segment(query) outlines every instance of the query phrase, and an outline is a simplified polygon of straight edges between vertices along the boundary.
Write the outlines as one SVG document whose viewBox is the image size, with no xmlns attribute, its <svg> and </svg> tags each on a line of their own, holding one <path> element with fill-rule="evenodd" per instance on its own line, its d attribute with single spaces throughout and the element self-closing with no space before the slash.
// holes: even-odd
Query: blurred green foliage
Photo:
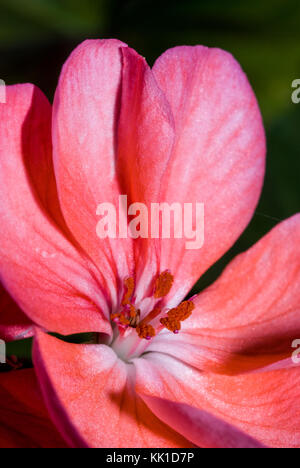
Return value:
<svg viewBox="0 0 300 468">
<path fill-rule="evenodd" d="M 300 167 L 300 106 L 291 102 L 291 83 L 296 78 L 300 78 L 300 0 L 212 0 L 208 1 L 196 0 L 84 0 L 0 0 L 0 77 L 8 83 L 34 82 L 52 99 L 61 66 L 74 47 L 85 38 L 116 37 L 126 42 L 145 56 L 150 64 L 166 49 L 178 45 L 202 44 L 228 50 L 235 56 L 245 70 L 256 93 L 263 114 L 268 140 L 268 161 L 265 185 L 259 206 L 250 225 L 234 247 L 199 281 L 193 292 L 199 291 L 213 281 L 232 257 L 250 246 L 280 221 L 299 211 L 300 201 L 299 181 Z"/>
<path fill-rule="evenodd" d="M 52 39 L 55 34 L 59 34 L 63 37 L 76 37 L 80 36 L 84 38 L 87 32 L 90 33 L 96 32 L 98 28 L 103 26 L 104 15 L 102 9 L 103 5 L 101 1 L 87 0 L 83 1 L 79 0 L 32 0 L 28 1 L 20 0 L 1 0 L 1 39 L 11 45 L 18 45 L 22 41 L 29 43 L 38 40 Z"/>
</svg>

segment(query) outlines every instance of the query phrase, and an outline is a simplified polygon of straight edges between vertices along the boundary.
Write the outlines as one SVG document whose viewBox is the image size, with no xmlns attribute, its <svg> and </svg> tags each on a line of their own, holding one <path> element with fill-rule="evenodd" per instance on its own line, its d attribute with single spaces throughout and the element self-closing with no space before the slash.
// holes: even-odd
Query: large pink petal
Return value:
<svg viewBox="0 0 300 468">
<path fill-rule="evenodd" d="M 227 376 L 201 372 L 194 368 L 186 365 L 170 356 L 158 353 L 149 353 L 141 359 L 135 360 L 136 371 L 136 389 L 139 394 L 153 397 L 157 397 L 176 402 L 190 405 L 206 411 L 216 417 L 234 426 L 267 446 L 274 447 L 286 447 L 295 448 L 300 446 L 300 368 L 279 370 L 271 372 L 244 374 L 240 376 Z M 206 435 L 205 441 L 210 436 Z"/>
<path fill-rule="evenodd" d="M 129 48 L 122 49 L 123 61 L 120 116 L 118 122 L 117 145 L 117 168 L 119 176 L 121 191 L 128 194 L 128 203 L 142 203 L 147 207 L 148 213 L 146 220 L 148 232 L 143 232 L 146 237 L 134 241 L 135 262 L 138 287 L 136 291 L 137 300 L 142 299 L 160 268 L 159 258 L 155 246 L 157 241 L 149 239 L 151 235 L 151 227 L 149 221 L 151 213 L 151 204 L 159 202 L 162 175 L 166 169 L 174 143 L 174 118 L 169 104 L 164 94 L 159 87 L 152 72 L 145 59 Z"/>
<path fill-rule="evenodd" d="M 32 336 L 33 332 L 33 328 L 32 323 L 13 300 L 0 283 L 0 339 L 7 341 L 11 341 L 17 339 L 23 339 Z"/>
<path fill-rule="evenodd" d="M 95 269 L 73 246 L 57 226 L 61 219 L 55 199 L 46 201 L 46 196 L 42 189 L 42 169 L 45 176 L 44 183 L 50 194 L 55 192 L 55 187 L 46 185 L 51 183 L 43 161 L 48 161 L 51 150 L 50 130 L 51 116 L 51 106 L 40 90 L 32 85 L 19 85 L 7 88 L 7 103 L 0 108 L 0 273 L 3 284 L 17 303 L 33 321 L 50 330 L 65 334 L 93 331 L 110 332 L 111 328 L 103 313 L 108 313 L 105 292 Z M 53 209 L 52 213 L 45 206 L 50 204 Z"/>
<path fill-rule="evenodd" d="M 177 336 L 163 332 L 154 339 L 148 350 L 166 352 L 200 369 L 212 370 L 222 373 L 232 374 L 255 370 L 266 366 L 285 367 L 295 365 L 291 359 L 293 341 L 300 338 L 300 255 L 299 251 L 300 235 L 300 215 L 298 214 L 278 225 L 247 252 L 240 255 L 229 265 L 219 279 L 210 287 L 195 299 L 196 308 L 191 318 L 183 323 L 182 331 Z"/>
<path fill-rule="evenodd" d="M 175 121 L 176 142 L 167 169 L 162 177 L 160 201 L 187 203 L 193 203 L 195 214 L 195 203 L 204 203 L 204 244 L 201 250 L 186 250 L 186 239 L 162 240 L 160 253 L 161 259 L 160 267 L 161 271 L 169 269 L 177 276 L 174 287 L 175 302 L 181 299 L 201 275 L 229 249 L 243 231 L 251 219 L 261 191 L 265 167 L 265 138 L 261 115 L 254 95 L 246 76 L 232 56 L 221 50 L 198 46 L 194 47 L 177 47 L 166 52 L 155 63 L 153 70 L 155 77 L 171 106 Z M 155 166 L 153 166 L 153 178 L 158 176 Z M 202 222 L 199 226 L 200 234 Z"/>
<path fill-rule="evenodd" d="M 196 445 L 202 448 L 264 448 L 262 444 L 242 432 L 236 428 L 208 413 L 206 411 L 195 408 L 183 403 L 177 403 L 157 397 L 141 395 L 144 400 L 150 409 L 163 421 L 178 432 L 188 438 Z"/>
<path fill-rule="evenodd" d="M 134 369 L 132 365 L 126 364 L 118 358 L 112 349 L 103 345 L 77 345 L 65 343 L 37 330 L 34 352 L 34 360 L 42 390 L 49 410 L 57 426 L 71 445 L 78 447 L 105 447 L 109 448 L 120 447 L 126 448 L 131 447 L 190 447 L 191 443 L 158 420 L 147 407 L 141 398 L 135 395 L 133 387 Z"/>
<path fill-rule="evenodd" d="M 114 307 L 117 302 L 116 292 L 119 285 L 118 279 L 124 280 L 133 270 L 133 258 L 131 239 L 98 238 L 96 231 L 97 225 L 102 218 L 97 212 L 97 207 L 103 203 L 110 203 L 118 209 L 120 191 L 116 167 L 116 138 L 117 122 L 119 113 L 122 69 L 122 50 L 127 46 L 116 40 L 91 40 L 83 43 L 72 53 L 63 68 L 54 101 L 53 122 L 54 159 L 60 202 L 68 225 L 76 239 L 96 264 L 102 274 L 110 292 Z"/>
<path fill-rule="evenodd" d="M 66 444 L 54 426 L 50 419 L 38 387 L 33 369 L 4 373 L 0 374 L 0 448 L 65 448 Z"/>
</svg>

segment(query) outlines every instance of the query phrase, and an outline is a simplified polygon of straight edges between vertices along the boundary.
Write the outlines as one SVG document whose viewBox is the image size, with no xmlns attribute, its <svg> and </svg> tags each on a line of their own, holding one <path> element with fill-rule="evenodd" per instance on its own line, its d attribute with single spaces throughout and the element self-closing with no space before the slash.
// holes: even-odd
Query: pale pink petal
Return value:
<svg viewBox="0 0 300 468">
<path fill-rule="evenodd" d="M 161 259 L 160 266 L 161 272 L 169 268 L 176 277 L 174 289 L 170 296 L 175 303 L 179 301 L 205 271 L 229 249 L 243 231 L 251 219 L 261 191 L 265 167 L 265 138 L 261 115 L 254 94 L 244 73 L 238 64 L 230 54 L 221 50 L 198 46 L 194 47 L 179 47 L 166 51 L 156 62 L 153 69 L 154 76 L 171 106 L 175 121 L 176 140 L 168 166 L 161 178 L 161 187 L 160 201 L 187 203 L 192 203 L 195 211 L 195 203 L 204 203 L 204 246 L 199 250 L 187 250 L 186 239 L 162 240 L 160 252 Z M 198 229 L 201 247 L 203 222 L 201 215 Z M 155 165 L 153 167 L 153 178 L 158 176 Z"/>
<path fill-rule="evenodd" d="M 136 291 L 137 300 L 143 297 L 159 270 L 160 262 L 155 246 L 157 241 L 150 239 L 151 235 L 150 219 L 151 215 L 151 204 L 159 202 L 162 175 L 166 169 L 171 153 L 174 142 L 174 118 L 169 104 L 157 84 L 154 76 L 145 59 L 129 48 L 122 49 L 123 61 L 120 116 L 118 122 L 117 145 L 117 168 L 122 193 L 128 194 L 128 204 L 137 203 L 143 203 L 147 210 L 143 219 L 145 223 L 141 228 L 141 237 L 134 241 L 135 264 L 138 287 Z"/>
<path fill-rule="evenodd" d="M 300 368 L 280 370 L 272 372 L 254 373 L 237 376 L 227 376 L 202 372 L 175 359 L 167 354 L 149 353 L 141 359 L 135 360 L 136 374 L 136 389 L 139 394 L 162 398 L 172 401 L 189 405 L 205 411 L 235 427 L 267 446 L 282 448 L 295 448 L 300 446 Z"/>
<path fill-rule="evenodd" d="M 78 345 L 66 343 L 37 330 L 34 351 L 34 360 L 38 376 L 47 406 L 54 421 L 70 445 L 78 447 L 132 448 L 149 447 L 157 448 L 162 447 L 192 447 L 191 443 L 156 418 L 147 407 L 141 398 L 136 396 L 133 387 L 133 366 L 125 363 L 119 359 L 112 349 L 103 345 Z"/>
<path fill-rule="evenodd" d="M 53 127 L 54 162 L 59 196 L 63 212 L 68 225 L 74 236 L 86 252 L 96 264 L 110 293 L 113 307 L 117 304 L 118 297 L 116 295 L 119 282 L 133 272 L 133 258 L 132 243 L 130 239 L 119 239 L 119 224 L 117 219 L 116 238 L 101 239 L 96 232 L 98 223 L 104 216 L 96 214 L 98 206 L 103 203 L 111 203 L 118 211 L 120 190 L 116 167 L 117 123 L 120 110 L 122 65 L 122 50 L 128 46 L 117 40 L 91 40 L 83 43 L 73 51 L 63 68 L 54 100 Z"/>
<path fill-rule="evenodd" d="M 153 413 L 163 421 L 178 432 L 186 437 L 196 445 L 202 448 L 265 448 L 262 444 L 242 432 L 233 426 L 210 414 L 203 410 L 198 409 L 182 403 L 177 403 L 157 397 L 145 396 L 141 395 L 144 400 Z"/>
<path fill-rule="evenodd" d="M 18 85 L 7 88 L 7 104 L 0 106 L 0 277 L 1 281 L 18 305 L 31 320 L 49 330 L 64 334 L 96 331 L 110 333 L 111 327 L 104 315 L 108 313 L 105 288 L 94 266 L 74 248 L 72 244 L 58 228 L 54 218 L 58 211 L 53 199 L 54 209 L 52 215 L 46 208 L 46 199 L 42 192 L 41 175 L 38 171 L 45 165 L 41 162 L 51 151 L 50 129 L 51 113 L 51 106 L 40 90 L 32 85 Z M 44 170 L 44 184 L 50 183 L 48 172 Z M 52 185 L 48 193 L 55 191 Z"/>
<path fill-rule="evenodd" d="M 177 336 L 164 332 L 157 336 L 150 346 L 148 350 L 166 352 L 200 369 L 212 370 L 220 373 L 233 374 L 252 371 L 267 366 L 269 370 L 294 366 L 292 356 L 294 340 L 300 339 L 300 215 L 298 214 L 278 225 L 255 245 L 232 261 L 218 280 L 194 300 L 196 307 L 191 318 L 182 323 L 182 331 Z"/>
</svg>

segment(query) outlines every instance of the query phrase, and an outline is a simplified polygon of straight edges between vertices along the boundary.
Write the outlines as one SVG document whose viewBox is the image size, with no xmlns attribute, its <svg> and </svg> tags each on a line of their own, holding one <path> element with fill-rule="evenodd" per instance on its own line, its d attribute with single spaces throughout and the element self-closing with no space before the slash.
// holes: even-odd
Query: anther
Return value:
<svg viewBox="0 0 300 468">
<path fill-rule="evenodd" d="M 136 308 L 132 300 L 135 287 L 135 282 L 131 276 L 125 280 L 124 284 L 125 290 L 122 301 L 122 311 L 111 315 L 111 320 L 117 324 L 121 334 L 129 327 L 134 328 L 141 339 L 151 340 L 156 334 L 154 327 L 149 323 L 161 315 L 162 309 L 160 303 L 148 314 L 140 321 L 141 311 Z M 165 317 L 160 319 L 161 325 L 177 335 L 181 329 L 181 323 L 190 317 L 195 307 L 193 301 L 193 297 L 190 300 L 182 302 L 179 306 L 168 311 Z M 170 271 L 166 270 L 159 275 L 156 279 L 154 287 L 154 298 L 159 299 L 167 296 L 171 289 L 174 282 L 174 278 Z"/>
<path fill-rule="evenodd" d="M 176 320 L 183 321 L 189 318 L 191 315 L 195 307 L 194 303 L 190 301 L 183 301 L 179 306 L 168 311 L 168 317 Z"/>
<path fill-rule="evenodd" d="M 135 306 L 130 305 L 130 325 L 132 328 L 136 328 L 140 320 L 140 310 L 137 310 L 133 307 Z"/>
<path fill-rule="evenodd" d="M 181 324 L 179 320 L 173 319 L 169 317 L 165 317 L 160 320 L 160 323 L 166 328 L 175 334 L 178 334 L 181 328 Z"/>
<path fill-rule="evenodd" d="M 176 334 L 178 334 L 181 328 L 181 322 L 184 321 L 190 317 L 195 307 L 194 303 L 191 300 L 182 302 L 179 306 L 168 311 L 167 317 L 160 319 L 160 323 L 166 328 Z"/>
<path fill-rule="evenodd" d="M 165 271 L 159 275 L 155 282 L 154 297 L 158 299 L 159 298 L 165 297 L 170 291 L 172 287 L 174 280 L 174 278 L 172 274 L 167 270 Z"/>
<path fill-rule="evenodd" d="M 119 321 L 120 324 L 124 326 L 129 326 L 130 324 L 129 318 L 128 320 L 123 314 L 120 314 Z"/>
<path fill-rule="evenodd" d="M 140 324 L 136 329 L 138 336 L 142 339 L 144 339 L 149 340 L 155 336 L 155 332 L 154 328 L 150 325 L 142 324 Z"/>
<path fill-rule="evenodd" d="M 122 313 L 117 313 L 115 314 L 111 314 L 111 320 L 115 323 L 122 326 L 123 327 L 128 327 L 130 324 L 130 322 L 128 318 Z"/>
<path fill-rule="evenodd" d="M 125 281 L 124 287 L 125 285 L 126 290 L 123 297 L 122 304 L 124 306 L 129 304 L 130 302 L 130 300 L 134 291 L 135 285 L 134 279 L 131 277 L 127 278 Z"/>
</svg>

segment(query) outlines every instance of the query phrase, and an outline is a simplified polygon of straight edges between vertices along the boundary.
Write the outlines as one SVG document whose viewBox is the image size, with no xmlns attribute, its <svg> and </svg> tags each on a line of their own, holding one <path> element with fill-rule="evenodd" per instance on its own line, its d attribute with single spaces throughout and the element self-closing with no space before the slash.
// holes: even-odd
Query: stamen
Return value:
<svg viewBox="0 0 300 468">
<path fill-rule="evenodd" d="M 181 322 L 184 321 L 190 317 L 195 307 L 194 302 L 190 301 L 185 301 L 181 303 L 178 307 L 172 309 L 167 313 L 167 317 L 160 319 L 160 323 L 166 328 L 176 334 L 178 334 L 181 328 Z"/>
<path fill-rule="evenodd" d="M 157 316 L 161 314 L 161 309 L 158 307 L 156 307 L 142 320 L 140 324 L 142 325 L 147 324 L 151 321 L 155 319 Z"/>
<path fill-rule="evenodd" d="M 177 307 L 172 309 L 167 313 L 168 317 L 173 319 L 176 320 L 183 321 L 189 318 L 191 315 L 195 307 L 194 303 L 190 301 L 184 301 Z"/>
<path fill-rule="evenodd" d="M 181 324 L 179 320 L 173 319 L 169 317 L 165 317 L 160 320 L 160 323 L 166 328 L 171 331 L 175 334 L 177 334 L 181 328 Z"/>
<path fill-rule="evenodd" d="M 136 310 L 134 306 L 130 303 L 128 303 L 128 304 L 124 306 L 124 311 L 131 319 L 136 317 Z"/>
<path fill-rule="evenodd" d="M 130 302 L 130 300 L 134 291 L 135 285 L 134 278 L 130 277 L 125 280 L 125 286 L 126 290 L 123 297 L 122 304 L 124 306 L 129 304 Z"/>
<path fill-rule="evenodd" d="M 130 325 L 132 328 L 136 328 L 140 320 L 140 310 L 136 310 L 130 303 Z"/>
<path fill-rule="evenodd" d="M 119 321 L 120 324 L 124 326 L 129 326 L 130 324 L 129 318 L 128 320 L 123 314 L 120 314 Z"/>
<path fill-rule="evenodd" d="M 153 326 L 148 324 L 163 313 L 159 303 L 156 307 L 140 321 L 141 311 L 135 307 L 132 302 L 132 297 L 134 292 L 135 286 L 134 278 L 128 277 L 124 283 L 125 290 L 121 305 L 123 306 L 120 313 L 111 314 L 111 320 L 117 324 L 119 328 L 119 332 L 123 337 L 128 327 L 136 329 L 139 338 L 149 340 L 155 336 L 156 332 Z M 166 317 L 160 319 L 161 325 L 177 335 L 181 329 L 181 323 L 190 317 L 195 307 L 192 299 L 182 302 L 179 306 L 172 309 L 167 312 Z M 171 289 L 174 282 L 174 278 L 170 271 L 166 270 L 157 277 L 155 282 L 154 293 L 155 300 L 167 296 Z M 158 326 L 158 331 L 161 330 L 161 326 Z"/>
<path fill-rule="evenodd" d="M 155 284 L 154 297 L 158 299 L 159 298 L 165 297 L 170 291 L 172 287 L 174 280 L 174 278 L 172 274 L 167 270 L 166 271 L 160 274 L 156 280 Z"/>
<path fill-rule="evenodd" d="M 155 332 L 154 328 L 150 325 L 142 324 L 140 324 L 136 329 L 137 332 L 139 337 L 142 339 L 144 339 L 149 340 L 155 336 Z"/>
<path fill-rule="evenodd" d="M 117 313 L 115 314 L 111 314 L 111 320 L 115 323 L 122 326 L 123 327 L 128 327 L 130 324 L 130 322 L 128 318 L 122 313 Z"/>
</svg>

